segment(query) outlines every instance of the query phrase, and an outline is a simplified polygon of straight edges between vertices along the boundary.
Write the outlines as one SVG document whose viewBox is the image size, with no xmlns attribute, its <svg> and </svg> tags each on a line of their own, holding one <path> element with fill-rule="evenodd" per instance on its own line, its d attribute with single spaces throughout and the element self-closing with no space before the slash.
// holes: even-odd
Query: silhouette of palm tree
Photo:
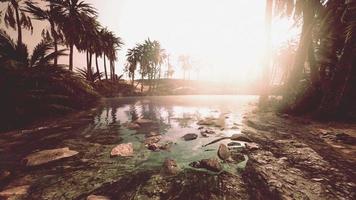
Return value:
<svg viewBox="0 0 356 200">
<path fill-rule="evenodd" d="M 63 40 L 63 37 L 59 28 L 59 24 L 61 16 L 59 11 L 60 11 L 58 7 L 54 7 L 52 3 L 49 0 L 49 5 L 46 6 L 46 9 L 42 8 L 38 5 L 38 3 L 31 1 L 27 1 L 25 2 L 26 6 L 25 11 L 31 14 L 35 20 L 44 20 L 48 21 L 50 25 L 50 29 L 49 31 L 44 29 L 42 32 L 43 37 L 53 40 L 54 48 L 54 52 L 58 52 L 58 46 L 59 40 Z M 54 65 L 58 65 L 58 59 L 57 56 L 54 60 Z"/>
<path fill-rule="evenodd" d="M 0 3 L 7 3 L 6 11 L 4 16 L 4 20 L 6 27 L 10 27 L 16 30 L 17 30 L 18 36 L 17 44 L 20 46 L 20 44 L 23 44 L 22 37 L 22 28 L 27 29 L 32 31 L 33 29 L 31 19 L 22 11 L 20 6 L 23 1 L 21 0 L 0 0 Z"/>
<path fill-rule="evenodd" d="M 65 39 L 66 44 L 69 46 L 70 53 L 69 54 L 69 70 L 73 71 L 73 58 L 74 46 L 80 47 L 81 37 L 86 34 L 87 30 L 84 25 L 85 20 L 91 17 L 96 17 L 97 13 L 95 9 L 92 5 L 79 0 L 49 0 L 52 4 L 53 8 L 58 9 L 61 16 L 60 27 L 62 29 Z"/>
</svg>

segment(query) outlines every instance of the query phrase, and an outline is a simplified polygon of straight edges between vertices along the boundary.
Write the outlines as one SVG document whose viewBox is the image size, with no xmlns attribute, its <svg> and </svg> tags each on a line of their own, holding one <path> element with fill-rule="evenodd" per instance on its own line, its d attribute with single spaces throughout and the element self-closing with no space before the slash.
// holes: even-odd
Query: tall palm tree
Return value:
<svg viewBox="0 0 356 200">
<path fill-rule="evenodd" d="M 70 52 L 69 55 L 69 68 L 72 72 L 73 68 L 73 58 L 74 46 L 79 46 L 80 44 L 81 35 L 85 34 L 86 28 L 85 30 L 84 21 L 89 17 L 96 17 L 97 13 L 94 7 L 90 4 L 86 3 L 81 0 L 50 0 L 53 7 L 59 10 L 61 17 L 60 25 L 65 37 L 65 41 L 69 47 Z"/>
<path fill-rule="evenodd" d="M 115 80 L 115 62 L 117 59 L 117 55 L 118 57 L 117 51 L 121 49 L 121 48 L 124 43 L 123 43 L 121 38 L 116 36 L 115 35 L 113 32 L 109 31 L 105 31 L 104 38 L 103 37 L 104 43 L 104 53 L 108 58 L 110 62 L 110 76 L 112 80 Z"/>
<path fill-rule="evenodd" d="M 50 34 L 46 34 L 51 36 L 51 40 L 53 40 L 54 48 L 54 52 L 58 52 L 58 43 L 59 39 L 62 39 L 61 31 L 59 28 L 59 24 L 61 16 L 60 13 L 59 7 L 54 7 L 50 0 L 48 3 L 50 4 L 43 8 L 41 7 L 36 3 L 32 1 L 26 1 L 26 7 L 25 11 L 26 11 L 33 15 L 33 16 L 35 20 L 45 20 L 49 22 L 50 26 Z M 54 64 L 56 65 L 58 64 L 58 60 L 57 56 L 54 60 Z M 43 29 L 43 33 L 48 33 L 48 31 Z"/>
<path fill-rule="evenodd" d="M 31 19 L 21 10 L 21 6 L 22 0 L 0 0 L 0 3 L 7 3 L 6 12 L 5 11 L 4 21 L 6 26 L 9 27 L 9 26 L 14 29 L 17 30 L 18 36 L 17 45 L 23 44 L 22 37 L 22 28 L 27 29 L 32 31 L 33 29 Z"/>
</svg>

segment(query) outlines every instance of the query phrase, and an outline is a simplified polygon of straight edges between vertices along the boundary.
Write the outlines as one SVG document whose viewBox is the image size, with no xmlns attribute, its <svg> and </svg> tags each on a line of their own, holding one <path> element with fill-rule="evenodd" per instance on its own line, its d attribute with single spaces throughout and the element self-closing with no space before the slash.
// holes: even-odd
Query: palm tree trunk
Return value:
<svg viewBox="0 0 356 200">
<path fill-rule="evenodd" d="M 19 10 L 18 3 L 14 0 L 11 1 L 11 2 L 14 8 L 16 17 L 16 22 L 18 35 L 18 39 L 17 43 L 19 47 L 22 43 L 22 34 L 21 23 L 19 14 Z"/>
<path fill-rule="evenodd" d="M 267 0 L 266 4 L 265 17 L 265 26 L 266 42 L 264 60 L 264 67 L 262 77 L 263 77 L 263 81 L 261 89 L 261 95 L 259 101 L 260 105 L 265 105 L 268 99 L 269 89 L 269 79 L 270 61 L 271 41 L 271 36 L 272 16 L 272 12 L 273 0 Z"/>
<path fill-rule="evenodd" d="M 311 43 L 312 45 L 312 29 L 313 25 L 314 13 L 313 9 L 308 7 L 307 3 L 303 9 L 303 23 L 301 37 L 296 55 L 296 58 L 291 72 L 287 82 L 285 95 L 284 98 L 285 98 L 290 102 L 295 100 L 295 97 L 298 92 L 299 88 L 299 82 L 302 77 L 304 69 L 304 65 L 308 55 L 308 51 L 310 48 Z"/>
<path fill-rule="evenodd" d="M 103 55 L 104 59 L 104 71 L 106 80 L 108 80 L 107 68 L 106 63 L 106 55 L 105 54 Z"/>
<path fill-rule="evenodd" d="M 70 44 L 70 48 L 69 59 L 69 70 L 72 71 L 73 71 L 73 53 L 74 45 L 72 44 Z"/>
<path fill-rule="evenodd" d="M 54 52 L 57 53 L 58 51 L 58 41 L 55 29 L 55 25 L 53 21 L 51 20 L 50 19 L 51 33 L 53 38 Z M 58 65 L 58 58 L 57 55 L 54 59 L 54 65 Z"/>
<path fill-rule="evenodd" d="M 113 76 L 113 80 L 116 80 L 115 67 L 115 61 L 112 61 L 112 70 Z"/>
<path fill-rule="evenodd" d="M 100 72 L 99 69 L 98 60 L 98 56 L 96 53 L 95 57 L 96 63 L 96 68 L 98 75 L 99 80 L 101 80 Z"/>
</svg>

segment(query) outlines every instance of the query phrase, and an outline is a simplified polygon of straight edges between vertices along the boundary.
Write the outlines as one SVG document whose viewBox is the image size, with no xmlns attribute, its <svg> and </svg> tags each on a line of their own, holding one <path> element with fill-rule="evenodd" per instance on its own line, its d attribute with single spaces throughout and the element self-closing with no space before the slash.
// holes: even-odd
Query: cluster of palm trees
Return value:
<svg viewBox="0 0 356 200">
<path fill-rule="evenodd" d="M 149 88 L 149 92 L 158 87 L 157 86 L 157 82 L 156 80 L 161 78 L 162 72 L 162 64 L 166 63 L 168 57 L 164 49 L 162 49 L 160 44 L 157 40 L 151 41 L 149 38 L 140 44 L 137 44 L 134 48 L 128 49 L 127 55 L 127 62 L 126 69 L 129 73 L 129 75 L 132 80 L 132 86 L 134 83 L 136 70 L 138 70 L 141 77 L 141 91 L 143 91 L 143 85 L 144 79 L 147 79 Z"/>
<path fill-rule="evenodd" d="M 295 58 L 291 66 L 289 74 L 284 83 L 285 90 L 284 95 L 289 110 L 301 113 L 309 111 L 315 111 L 325 117 L 334 117 L 338 114 L 343 115 L 346 113 L 356 111 L 356 107 L 354 103 L 356 99 L 355 91 L 356 77 L 356 1 L 344 0 L 295 0 L 291 1 L 279 0 L 267 0 L 267 5 L 274 4 L 275 14 L 279 14 L 282 16 L 293 16 L 296 20 L 297 24 L 301 24 L 301 33 L 298 45 L 296 49 Z"/>
<path fill-rule="evenodd" d="M 22 0 L 0 0 L 0 3 L 7 4 L 5 12 L 3 13 L 5 25 L 17 31 L 18 35 L 16 49 L 24 49 L 25 46 L 23 42 L 22 35 L 23 28 L 33 31 L 32 20 L 46 21 L 50 24 L 49 28 L 42 31 L 43 40 L 40 44 L 49 48 L 53 48 L 54 53 L 51 57 L 54 65 L 58 65 L 58 56 L 63 55 L 64 50 L 58 50 L 58 46 L 65 46 L 69 48 L 69 70 L 73 71 L 73 61 L 74 47 L 80 52 L 85 52 L 87 56 L 86 78 L 93 82 L 97 79 L 102 78 L 99 69 L 98 57 L 103 57 L 105 78 L 109 80 L 109 73 L 112 80 L 116 80 L 115 69 L 115 62 L 117 59 L 117 52 L 123 44 L 122 40 L 106 28 L 103 28 L 97 20 L 97 12 L 93 6 L 81 0 L 42 0 L 38 1 Z M 93 72 L 92 66 L 94 54 L 96 63 L 96 73 Z M 109 72 L 107 69 L 106 59 L 108 59 L 110 65 Z M 1 35 L 7 35 L 3 30 Z M 11 38 L 6 36 L 5 38 Z"/>
</svg>

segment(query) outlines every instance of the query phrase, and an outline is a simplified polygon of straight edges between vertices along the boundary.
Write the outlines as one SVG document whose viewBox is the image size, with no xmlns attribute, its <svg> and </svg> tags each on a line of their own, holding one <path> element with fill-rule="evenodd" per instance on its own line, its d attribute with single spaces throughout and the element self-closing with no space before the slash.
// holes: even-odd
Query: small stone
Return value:
<svg viewBox="0 0 356 200">
<path fill-rule="evenodd" d="M 63 148 L 47 150 L 40 151 L 29 155 L 24 158 L 23 160 L 27 167 L 28 166 L 35 166 L 48 163 L 53 161 L 69 157 L 71 157 L 79 153 L 79 152 L 71 150 L 67 147 Z"/>
<path fill-rule="evenodd" d="M 179 173 L 180 169 L 175 160 L 170 158 L 166 158 L 164 162 L 161 170 L 161 174 L 166 175 L 175 175 Z"/>
<path fill-rule="evenodd" d="M 154 151 L 159 151 L 160 149 L 160 145 L 159 145 L 156 143 L 151 143 L 153 144 L 148 144 L 148 149 Z"/>
<path fill-rule="evenodd" d="M 242 134 L 234 134 L 229 138 L 232 140 L 239 141 L 248 142 L 252 142 L 248 137 Z"/>
<path fill-rule="evenodd" d="M 205 127 L 201 126 L 197 128 L 199 129 L 197 130 L 200 130 L 205 129 L 203 128 Z"/>
<path fill-rule="evenodd" d="M 213 158 L 209 159 L 204 159 L 198 162 L 195 161 L 195 162 L 190 163 L 190 166 L 196 168 L 203 168 L 212 171 L 216 172 L 220 172 L 222 169 L 222 167 L 218 160 L 216 158 Z"/>
<path fill-rule="evenodd" d="M 246 143 L 246 145 L 245 145 L 248 150 L 253 151 L 259 149 L 259 145 L 256 143 L 250 142 L 252 143 Z"/>
<path fill-rule="evenodd" d="M 205 131 L 201 132 L 201 135 L 204 137 L 209 137 Z"/>
<path fill-rule="evenodd" d="M 105 196 L 93 195 L 89 195 L 87 198 L 87 200 L 109 200 L 111 199 Z"/>
<path fill-rule="evenodd" d="M 225 144 L 221 144 L 220 143 L 219 148 L 217 153 L 220 159 L 223 160 L 228 160 L 230 158 L 231 154 L 231 153 L 228 148 Z"/>
<path fill-rule="evenodd" d="M 120 156 L 125 157 L 134 155 L 133 154 L 133 148 L 132 143 L 125 143 L 127 144 L 122 144 L 118 145 L 114 148 L 112 150 L 110 155 L 113 156 Z"/>
<path fill-rule="evenodd" d="M 189 133 L 185 135 L 184 134 L 183 139 L 186 141 L 195 140 L 198 136 L 198 135 L 193 133 Z"/>
<path fill-rule="evenodd" d="M 144 142 L 146 145 L 153 144 L 154 143 L 158 143 L 161 139 L 162 138 L 159 134 L 158 136 L 154 136 L 146 138 Z"/>
</svg>

